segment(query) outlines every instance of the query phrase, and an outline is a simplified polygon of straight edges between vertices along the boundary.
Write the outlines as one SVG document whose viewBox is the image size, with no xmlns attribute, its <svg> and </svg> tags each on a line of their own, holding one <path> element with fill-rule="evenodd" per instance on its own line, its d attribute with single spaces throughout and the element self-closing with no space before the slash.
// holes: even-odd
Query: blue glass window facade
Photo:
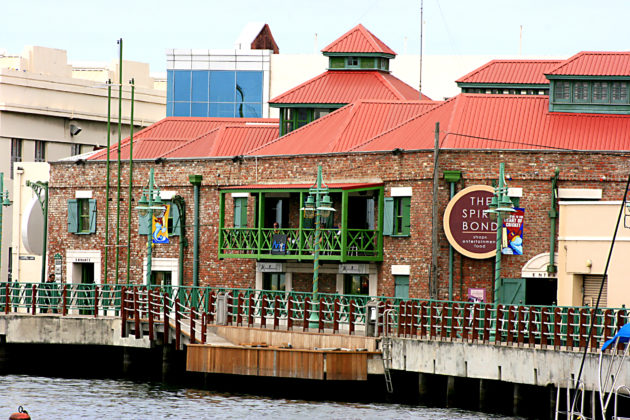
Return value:
<svg viewBox="0 0 630 420">
<path fill-rule="evenodd" d="M 263 95 L 263 71 L 230 71 L 208 70 L 169 70 L 167 74 L 167 116 L 198 117 L 262 117 Z"/>
</svg>

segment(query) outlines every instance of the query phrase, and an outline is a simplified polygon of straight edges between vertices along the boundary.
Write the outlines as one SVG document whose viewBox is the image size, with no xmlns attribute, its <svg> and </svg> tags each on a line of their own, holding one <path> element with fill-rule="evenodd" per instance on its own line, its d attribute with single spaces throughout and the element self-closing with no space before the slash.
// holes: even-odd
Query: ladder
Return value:
<svg viewBox="0 0 630 420">
<path fill-rule="evenodd" d="M 390 372 L 392 361 L 392 340 L 386 337 L 383 337 L 382 345 L 383 345 L 382 355 L 384 371 L 384 375 L 387 393 L 393 394 L 393 385 Z"/>
</svg>

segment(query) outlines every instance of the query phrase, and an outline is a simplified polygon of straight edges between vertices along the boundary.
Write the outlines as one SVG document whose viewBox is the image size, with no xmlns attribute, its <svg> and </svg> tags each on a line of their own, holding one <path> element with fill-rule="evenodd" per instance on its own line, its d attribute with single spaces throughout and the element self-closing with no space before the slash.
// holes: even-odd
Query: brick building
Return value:
<svg viewBox="0 0 630 420">
<path fill-rule="evenodd" d="M 229 120 L 169 118 L 139 133 L 133 147 L 143 156 L 133 162 L 132 208 L 136 206 L 153 169 L 161 198 L 170 204 L 170 243 L 152 246 L 151 282 L 160 283 L 305 291 L 312 290 L 314 228 L 302 211 L 320 166 L 335 212 L 321 223 L 319 291 L 407 297 L 468 299 L 469 289 L 485 290 L 488 302 L 494 300 L 495 258 L 472 258 L 457 252 L 449 259 L 449 243 L 442 227 L 443 215 L 454 193 L 475 185 L 493 186 L 498 178 L 500 163 L 504 163 L 508 187 L 523 189 L 517 205 L 526 210 L 523 255 L 504 255 L 500 274 L 506 287 L 512 279 L 527 291 L 517 298 L 536 305 L 556 301 L 556 283 L 552 253 L 557 240 L 551 226 L 556 209 L 551 193 L 576 199 L 620 200 L 624 193 L 627 168 L 629 123 L 628 72 L 621 66 L 611 69 L 610 63 L 626 60 L 625 54 L 579 54 L 549 71 L 549 95 L 527 93 L 528 80 L 505 81 L 507 93 L 463 93 L 445 102 L 357 100 L 277 139 L 260 134 L 278 121 L 254 120 L 235 124 Z M 133 211 L 132 218 L 122 217 L 118 226 L 111 205 L 107 222 L 106 212 L 105 175 L 104 151 L 84 161 L 54 163 L 51 170 L 49 255 L 59 254 L 64 261 L 64 279 L 69 282 L 125 283 L 128 268 L 130 281 L 141 284 L 146 277 L 148 224 Z M 119 266 L 117 274 L 111 252 L 106 271 L 102 258 L 115 230 L 121 231 L 120 246 L 125 244 L 130 222 L 130 266 L 125 245 L 117 247 Z M 437 223 L 437 283 L 430 284 L 434 248 L 432 222 Z M 433 218 L 435 169 L 437 176 L 437 218 Z M 129 165 L 126 161 L 121 174 L 124 186 L 129 182 Z M 591 66 L 605 57 L 608 68 Z M 598 74 L 582 74 L 584 68 L 598 68 Z M 548 274 L 541 278 L 527 278 L 531 272 Z M 555 193 L 551 183 L 557 168 L 558 175 Z M 509 89 L 520 91 L 521 84 L 526 94 L 510 94 Z M 438 166 L 435 160 L 435 140 L 439 146 Z M 187 243 L 179 257 L 182 234 Z M 109 239 L 103 234 L 106 222 L 110 228 Z M 192 245 L 198 228 L 199 246 Z M 78 200 L 88 200 L 82 212 Z M 544 268 L 532 271 L 533 262 Z M 130 203 L 125 193 L 124 207 Z"/>
</svg>

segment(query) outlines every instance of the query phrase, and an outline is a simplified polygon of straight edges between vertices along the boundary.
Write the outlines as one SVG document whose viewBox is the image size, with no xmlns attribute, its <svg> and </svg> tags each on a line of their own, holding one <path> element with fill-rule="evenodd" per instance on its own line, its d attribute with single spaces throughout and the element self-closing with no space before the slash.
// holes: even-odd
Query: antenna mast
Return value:
<svg viewBox="0 0 630 420">
<path fill-rule="evenodd" d="M 422 69 L 423 47 L 423 0 L 420 0 L 420 35 L 419 58 L 419 99 L 422 100 Z"/>
</svg>

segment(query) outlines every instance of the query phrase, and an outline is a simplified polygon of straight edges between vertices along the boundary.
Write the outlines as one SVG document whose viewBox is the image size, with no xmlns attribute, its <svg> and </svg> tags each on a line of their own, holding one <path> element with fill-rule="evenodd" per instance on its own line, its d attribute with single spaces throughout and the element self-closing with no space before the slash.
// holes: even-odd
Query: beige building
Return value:
<svg viewBox="0 0 630 420">
<path fill-rule="evenodd" d="M 118 81 L 118 63 L 109 66 L 95 65 L 82 65 L 75 68 L 68 63 L 66 51 L 41 47 L 26 47 L 20 56 L 0 53 L 0 172 L 4 173 L 4 185 L 15 205 L 4 208 L 4 220 L 2 236 L 0 280 L 39 281 L 39 275 L 35 278 L 24 278 L 30 271 L 17 266 L 18 262 L 38 266 L 35 270 L 38 274 L 40 266 L 20 244 L 19 224 L 24 202 L 31 192 L 24 192 L 27 177 L 23 175 L 26 168 L 21 164 L 28 162 L 47 162 L 92 151 L 96 148 L 106 147 L 107 141 L 108 93 L 104 84 L 107 80 Z M 138 130 L 159 120 L 165 116 L 166 92 L 162 89 L 155 89 L 156 81 L 150 77 L 148 64 L 123 61 L 122 138 L 128 136 L 130 121 L 130 88 L 127 82 L 134 77 L 136 87 L 134 105 L 134 127 Z M 118 140 L 118 87 L 112 90 L 111 122 L 111 142 Z M 46 181 L 47 177 L 39 168 L 27 178 L 33 181 Z M 19 213 L 16 218 L 12 214 L 13 208 Z M 39 176 L 43 179 L 33 179 L 31 175 Z M 20 185 L 13 185 L 16 179 Z"/>
<path fill-rule="evenodd" d="M 561 201 L 559 205 L 558 272 L 558 305 L 595 306 L 602 279 L 606 266 L 613 236 L 618 218 L 621 201 Z M 600 307 L 619 307 L 630 304 L 630 257 L 630 211 L 626 206 L 623 210 L 622 218 L 617 234 L 600 302 Z"/>
</svg>

